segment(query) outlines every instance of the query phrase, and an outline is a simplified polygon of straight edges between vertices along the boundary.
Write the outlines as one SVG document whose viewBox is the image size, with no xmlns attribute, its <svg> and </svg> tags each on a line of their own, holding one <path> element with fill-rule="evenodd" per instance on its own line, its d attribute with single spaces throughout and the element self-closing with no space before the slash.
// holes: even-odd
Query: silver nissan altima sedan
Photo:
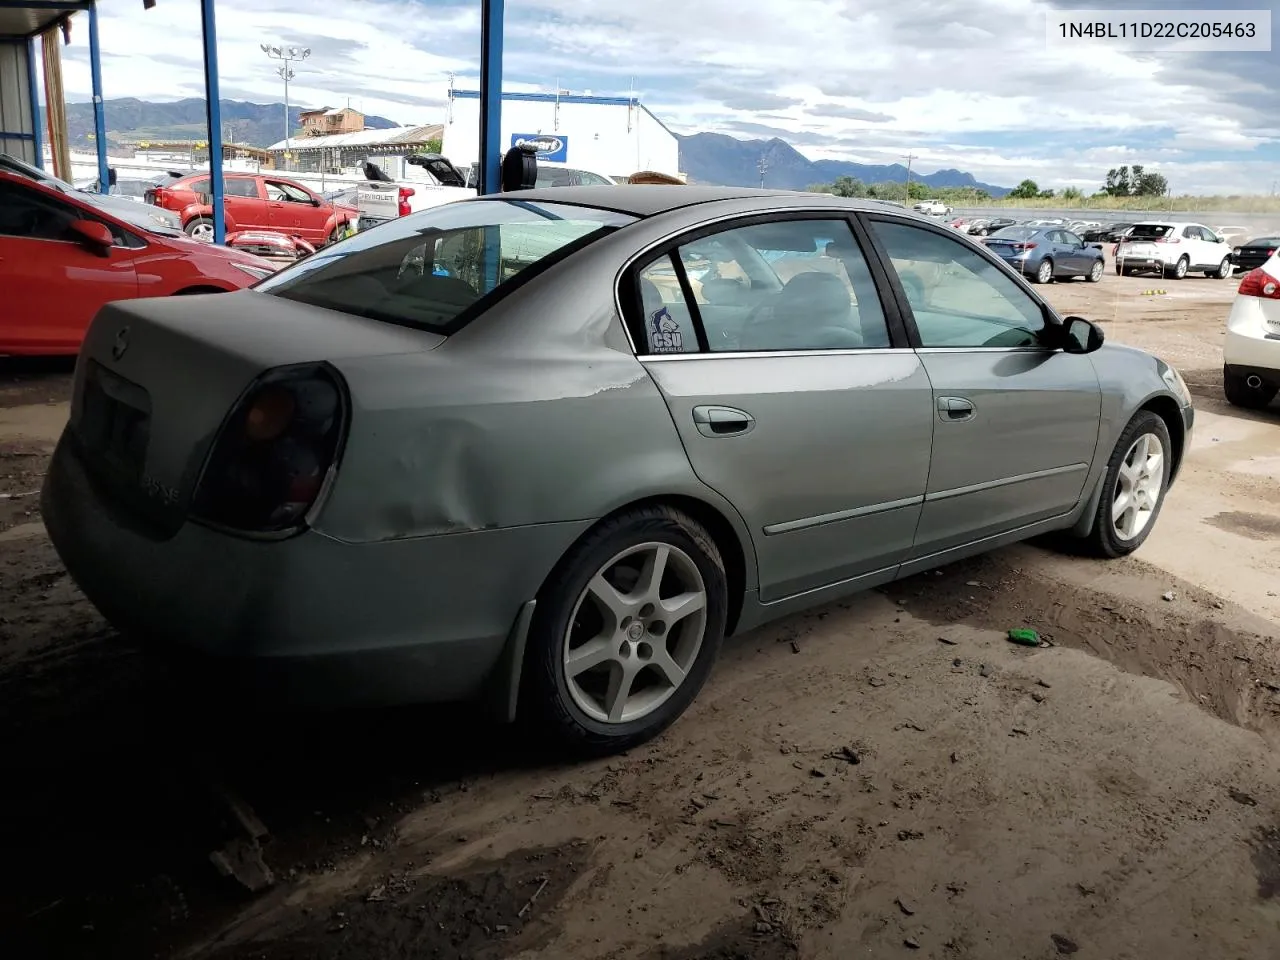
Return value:
<svg viewBox="0 0 1280 960">
<path fill-rule="evenodd" d="M 456 202 L 393 221 L 320 251 L 242 293 L 122 302 L 104 308 L 89 329 L 76 371 L 72 412 L 43 489 L 44 522 L 71 575 L 112 624 L 152 648 L 275 703 L 333 704 L 488 699 L 505 718 L 531 718 L 569 746 L 592 753 L 622 749 L 656 735 L 686 709 L 708 677 L 723 637 L 801 609 L 1048 531 L 1069 531 L 1104 558 L 1130 554 L 1148 537 L 1189 442 L 1194 410 L 1180 374 L 1148 353 L 1109 344 L 1087 319 L 1060 317 L 995 255 L 943 226 L 881 203 L 741 189 L 635 185 L 538 190 Z"/>
</svg>

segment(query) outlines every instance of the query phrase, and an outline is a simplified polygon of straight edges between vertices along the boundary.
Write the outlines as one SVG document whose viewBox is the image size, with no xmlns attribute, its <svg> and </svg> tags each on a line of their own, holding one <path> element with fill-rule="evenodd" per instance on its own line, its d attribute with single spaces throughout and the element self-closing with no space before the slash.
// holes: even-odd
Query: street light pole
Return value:
<svg viewBox="0 0 1280 960">
<path fill-rule="evenodd" d="M 904 157 L 907 161 L 905 192 L 905 202 L 910 204 L 911 165 L 916 156 L 910 153 Z"/>
<path fill-rule="evenodd" d="M 767 158 L 763 156 L 759 159 L 757 166 L 757 170 L 760 176 L 760 186 L 763 190 L 765 186 L 765 176 L 769 168 L 769 164 Z"/>
<path fill-rule="evenodd" d="M 286 162 L 286 170 L 291 147 L 291 131 L 289 93 L 289 81 L 296 76 L 292 66 L 292 62 L 301 62 L 311 55 L 311 49 L 306 47 L 273 45 L 262 43 L 259 48 L 271 59 L 282 61 L 276 72 L 284 81 L 284 135 Z"/>
</svg>

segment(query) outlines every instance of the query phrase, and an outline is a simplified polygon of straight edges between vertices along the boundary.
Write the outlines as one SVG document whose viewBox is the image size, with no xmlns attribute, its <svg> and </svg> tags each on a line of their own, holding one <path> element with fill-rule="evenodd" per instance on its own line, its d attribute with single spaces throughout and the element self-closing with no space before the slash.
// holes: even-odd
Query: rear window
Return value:
<svg viewBox="0 0 1280 960">
<path fill-rule="evenodd" d="M 452 333 L 502 295 L 515 278 L 548 266 L 598 238 L 635 221 L 633 216 L 582 206 L 514 200 L 458 201 L 394 220 L 316 253 L 257 284 L 254 289 L 295 301 L 445 335 Z"/>
<path fill-rule="evenodd" d="M 1270 237 L 1261 237 L 1250 241 L 1248 245 L 1252 247 L 1257 247 L 1270 248 L 1280 246 L 1280 237 L 1272 236 Z"/>
<path fill-rule="evenodd" d="M 1039 228 L 1019 226 L 1008 226 L 997 230 L 989 236 L 994 239 L 1003 239 L 1024 240 L 1034 236 L 1039 232 Z"/>
<path fill-rule="evenodd" d="M 1165 237 L 1171 232 L 1173 228 L 1167 225 L 1153 224 L 1139 224 L 1132 227 L 1129 234 L 1129 239 L 1156 239 Z"/>
</svg>

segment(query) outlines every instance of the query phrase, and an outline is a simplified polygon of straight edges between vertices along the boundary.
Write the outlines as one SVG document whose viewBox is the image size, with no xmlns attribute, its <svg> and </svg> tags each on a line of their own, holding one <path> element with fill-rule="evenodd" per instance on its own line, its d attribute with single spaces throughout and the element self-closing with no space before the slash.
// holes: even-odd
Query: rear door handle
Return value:
<svg viewBox="0 0 1280 960">
<path fill-rule="evenodd" d="M 698 406 L 693 409 L 693 420 L 699 432 L 708 437 L 716 438 L 745 435 L 755 427 L 755 419 L 746 412 L 735 408 L 716 406 Z"/>
<path fill-rule="evenodd" d="M 957 397 L 947 397 L 939 396 L 937 400 L 937 408 L 940 419 L 946 422 L 961 422 L 973 419 L 976 414 L 976 409 L 973 403 L 965 398 Z"/>
</svg>

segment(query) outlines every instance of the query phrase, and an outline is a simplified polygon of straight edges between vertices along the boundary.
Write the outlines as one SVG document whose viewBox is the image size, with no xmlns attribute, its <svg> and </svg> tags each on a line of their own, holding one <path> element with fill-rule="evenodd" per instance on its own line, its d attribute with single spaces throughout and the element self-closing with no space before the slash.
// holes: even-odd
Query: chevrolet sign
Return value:
<svg viewBox="0 0 1280 960">
<path fill-rule="evenodd" d="M 517 147 L 528 145 L 535 148 L 537 159 L 554 162 L 565 162 L 567 158 L 568 141 L 566 136 L 524 133 L 516 133 L 511 136 L 510 147 Z"/>
</svg>

